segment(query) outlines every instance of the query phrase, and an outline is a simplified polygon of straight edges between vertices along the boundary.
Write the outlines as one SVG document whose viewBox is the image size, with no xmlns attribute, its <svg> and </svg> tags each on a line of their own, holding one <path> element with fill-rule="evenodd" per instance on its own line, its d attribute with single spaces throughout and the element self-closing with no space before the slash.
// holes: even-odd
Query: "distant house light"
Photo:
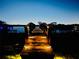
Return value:
<svg viewBox="0 0 79 59">
<path fill-rule="evenodd" d="M 3 28 L 1 25 L 0 27 L 1 31 Z"/>
</svg>

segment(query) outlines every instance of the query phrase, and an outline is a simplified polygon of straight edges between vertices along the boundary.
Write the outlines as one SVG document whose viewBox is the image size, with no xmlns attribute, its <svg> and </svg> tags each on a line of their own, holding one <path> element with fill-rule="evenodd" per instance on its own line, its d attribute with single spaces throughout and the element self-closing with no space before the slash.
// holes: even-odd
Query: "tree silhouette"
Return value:
<svg viewBox="0 0 79 59">
<path fill-rule="evenodd" d="M 0 20 L 0 25 L 5 25 L 7 23 L 5 22 Z"/>
<path fill-rule="evenodd" d="M 31 34 L 33 29 L 35 28 L 35 24 L 31 22 L 29 24 L 28 22 L 29 30 L 30 30 L 29 33 Z"/>
<path fill-rule="evenodd" d="M 40 23 L 39 26 L 44 32 L 47 31 L 47 24 L 43 22 L 44 23 Z"/>
</svg>

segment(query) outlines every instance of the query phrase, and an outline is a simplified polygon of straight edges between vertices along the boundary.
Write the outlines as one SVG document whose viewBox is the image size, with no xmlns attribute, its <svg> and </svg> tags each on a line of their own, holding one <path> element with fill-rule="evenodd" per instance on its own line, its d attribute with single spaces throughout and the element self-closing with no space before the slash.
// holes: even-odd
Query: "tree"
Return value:
<svg viewBox="0 0 79 59">
<path fill-rule="evenodd" d="M 2 25 L 6 24 L 6 22 L 0 20 L 0 25 Z"/>
<path fill-rule="evenodd" d="M 45 34 L 47 30 L 47 25 L 44 21 L 43 23 L 40 23 L 39 26 L 43 31 Z"/>
<path fill-rule="evenodd" d="M 33 29 L 35 28 L 35 24 L 31 22 L 28 24 L 29 28 L 29 33 L 31 34 Z"/>
</svg>

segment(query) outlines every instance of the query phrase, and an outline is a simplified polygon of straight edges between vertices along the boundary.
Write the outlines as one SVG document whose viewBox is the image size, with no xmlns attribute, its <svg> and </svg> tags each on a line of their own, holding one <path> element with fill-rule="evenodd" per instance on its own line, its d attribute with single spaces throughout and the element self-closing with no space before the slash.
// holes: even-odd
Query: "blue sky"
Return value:
<svg viewBox="0 0 79 59">
<path fill-rule="evenodd" d="M 30 22 L 32 22 L 36 24 L 40 21 L 43 22 L 49 23 L 54 22 L 66 24 L 75 24 L 75 23 L 79 24 L 79 1 L 77 0 L 0 0 L 0 20 L 6 21 L 8 24 L 26 24 Z"/>
</svg>

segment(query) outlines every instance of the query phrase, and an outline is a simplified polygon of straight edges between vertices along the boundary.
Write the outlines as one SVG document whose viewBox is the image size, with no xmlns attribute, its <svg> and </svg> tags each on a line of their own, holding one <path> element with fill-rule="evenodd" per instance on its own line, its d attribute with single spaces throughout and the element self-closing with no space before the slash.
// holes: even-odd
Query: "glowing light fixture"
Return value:
<svg viewBox="0 0 79 59">
<path fill-rule="evenodd" d="M 55 56 L 54 59 L 65 59 L 64 56 Z"/>
<path fill-rule="evenodd" d="M 20 55 L 21 54 L 16 54 L 18 55 L 10 55 L 4 57 L 7 59 L 22 59 Z"/>
</svg>

